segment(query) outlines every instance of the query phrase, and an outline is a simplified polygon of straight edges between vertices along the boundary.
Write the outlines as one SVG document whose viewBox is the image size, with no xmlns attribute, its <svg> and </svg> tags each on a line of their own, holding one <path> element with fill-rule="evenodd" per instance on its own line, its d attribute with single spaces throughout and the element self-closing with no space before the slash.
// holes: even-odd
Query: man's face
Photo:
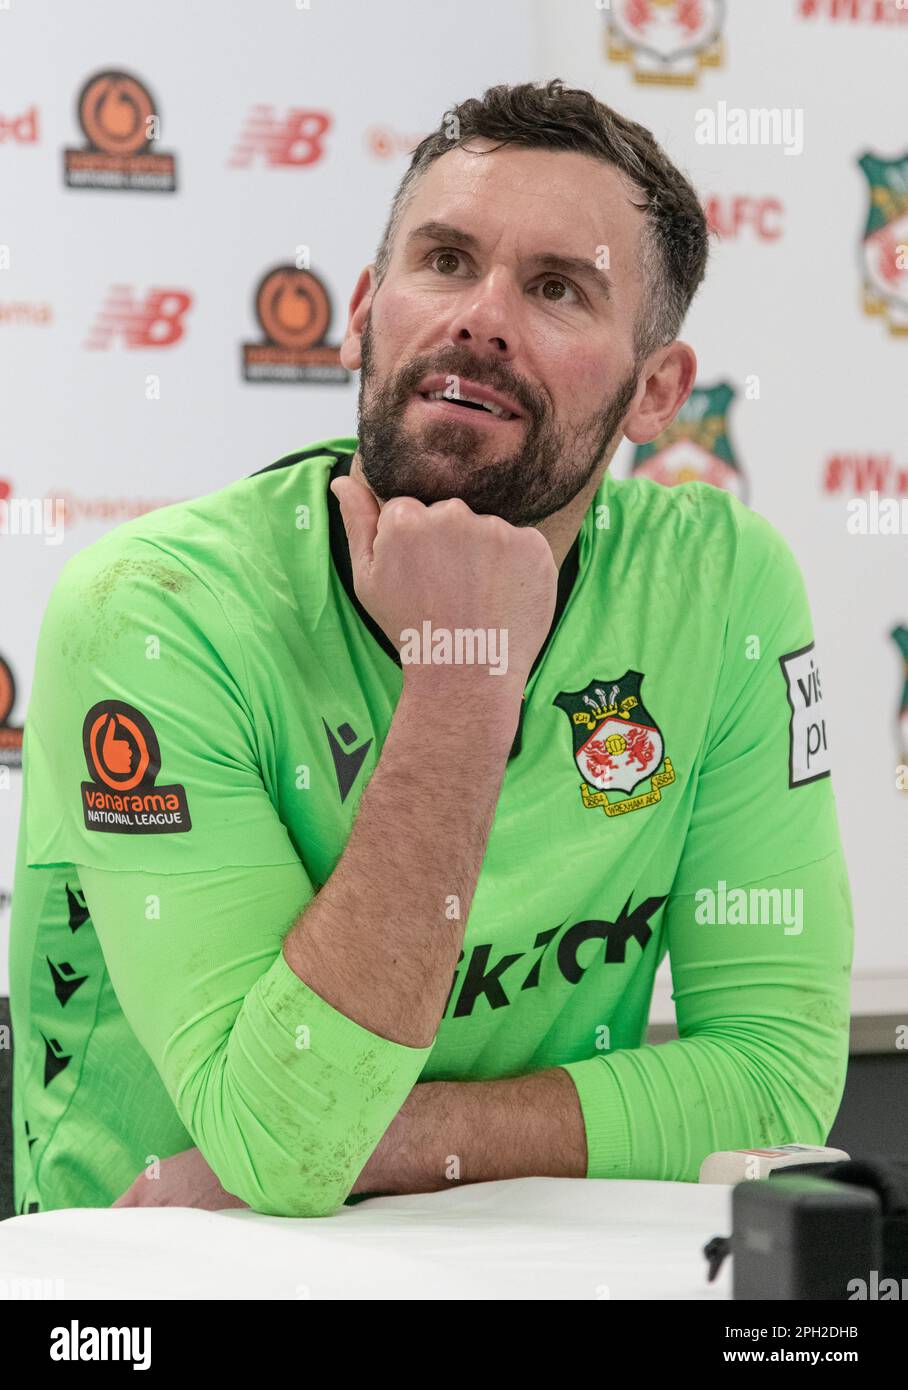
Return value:
<svg viewBox="0 0 908 1390">
<path fill-rule="evenodd" d="M 590 480 L 619 428 L 638 383 L 632 336 L 642 286 L 637 258 L 643 214 L 630 204 L 626 186 L 617 170 L 584 155 L 507 146 L 495 150 L 492 141 L 477 140 L 436 160 L 419 182 L 397 232 L 387 275 L 373 296 L 362 327 L 358 438 L 363 475 L 379 499 L 410 495 L 427 504 L 450 497 L 461 497 L 476 513 L 497 514 L 516 526 L 534 524 L 564 508 Z M 455 400 L 477 394 L 483 388 L 503 398 L 511 418 Z M 580 258 L 588 267 L 555 265 L 545 257 Z M 433 389 L 447 398 L 428 399 Z"/>
</svg>

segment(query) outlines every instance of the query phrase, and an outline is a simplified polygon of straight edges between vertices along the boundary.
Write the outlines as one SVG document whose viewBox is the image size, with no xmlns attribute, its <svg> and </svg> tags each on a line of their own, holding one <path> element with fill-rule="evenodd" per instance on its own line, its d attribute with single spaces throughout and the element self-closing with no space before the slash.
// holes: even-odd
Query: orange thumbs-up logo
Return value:
<svg viewBox="0 0 908 1390">
<path fill-rule="evenodd" d="M 116 701 L 104 701 L 93 708 L 87 730 L 86 757 L 91 778 L 117 791 L 130 791 L 145 782 L 153 783 L 160 769 L 160 755 L 156 737 L 149 721 L 132 707 Z"/>
<path fill-rule="evenodd" d="M 102 755 L 105 766 L 115 774 L 127 774 L 131 772 L 132 752 L 129 741 L 124 738 L 117 738 L 115 734 L 115 721 L 112 717 L 107 726 L 102 745 Z"/>
<path fill-rule="evenodd" d="M 154 786 L 161 767 L 161 756 L 157 737 L 149 720 L 136 708 L 121 701 L 104 699 L 90 709 L 83 722 L 83 748 L 91 782 L 81 784 L 86 828 L 121 833 L 170 833 L 189 830 L 191 825 L 184 788 L 180 785 Z"/>
</svg>

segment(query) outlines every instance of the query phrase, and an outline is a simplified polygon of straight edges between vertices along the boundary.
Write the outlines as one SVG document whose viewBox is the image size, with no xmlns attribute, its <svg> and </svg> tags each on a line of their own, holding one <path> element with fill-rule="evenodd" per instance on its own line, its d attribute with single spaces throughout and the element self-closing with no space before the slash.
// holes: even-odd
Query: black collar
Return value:
<svg viewBox="0 0 908 1390">
<path fill-rule="evenodd" d="M 329 521 L 329 541 L 333 563 L 348 596 L 363 624 L 388 657 L 401 667 L 399 654 L 387 636 L 362 605 L 355 592 L 348 542 L 339 504 L 329 486 L 327 494 Z M 579 532 L 559 569 L 556 605 L 549 631 L 531 669 L 530 676 L 536 670 L 555 631 L 573 588 L 579 568 Z M 353 454 L 341 454 L 332 468 L 329 483 L 337 477 L 349 475 Z M 525 705 L 522 701 L 517 731 L 509 756 L 509 760 L 520 753 Z"/>
</svg>

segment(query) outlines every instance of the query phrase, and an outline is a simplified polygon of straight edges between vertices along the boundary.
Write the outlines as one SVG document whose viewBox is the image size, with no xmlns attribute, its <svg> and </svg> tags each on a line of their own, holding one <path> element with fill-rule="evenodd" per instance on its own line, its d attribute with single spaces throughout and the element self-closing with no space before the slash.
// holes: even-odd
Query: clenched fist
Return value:
<svg viewBox="0 0 908 1390">
<path fill-rule="evenodd" d="M 471 666 L 474 688 L 505 687 L 521 696 L 533 663 L 551 625 L 557 594 L 558 573 L 550 545 L 535 527 L 516 528 L 498 516 L 476 514 L 459 498 L 425 505 L 413 497 L 395 497 L 381 507 L 371 491 L 355 478 L 343 477 L 330 484 L 339 502 L 348 539 L 355 590 L 362 604 L 402 655 L 405 683 L 445 680 L 445 672 L 462 669 L 456 665 L 416 663 L 405 658 L 406 633 L 424 633 L 427 622 L 434 633 L 482 632 L 506 651 L 506 669 L 499 679 L 489 679 L 491 662 Z"/>
</svg>

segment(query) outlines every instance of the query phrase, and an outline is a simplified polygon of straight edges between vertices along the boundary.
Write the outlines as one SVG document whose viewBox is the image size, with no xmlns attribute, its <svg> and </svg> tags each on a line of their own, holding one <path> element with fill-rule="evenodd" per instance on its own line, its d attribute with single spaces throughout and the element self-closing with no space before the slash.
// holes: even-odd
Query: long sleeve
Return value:
<svg viewBox="0 0 908 1390">
<path fill-rule="evenodd" d="M 280 1216 L 329 1215 L 344 1201 L 370 1155 L 417 1080 L 430 1050 L 411 1048 L 371 1033 L 324 1001 L 291 970 L 280 950 L 281 937 L 312 893 L 301 866 L 287 865 L 168 875 L 80 868 L 81 883 L 117 997 L 131 1028 L 156 1067 L 187 1131 L 225 1188 L 258 1211 Z"/>
<path fill-rule="evenodd" d="M 666 905 L 667 936 L 679 1040 L 620 1051 L 566 1064 L 578 1091 L 588 1136 L 588 1176 L 696 1181 L 703 1158 L 714 1150 L 772 1145 L 787 1141 L 824 1143 L 844 1091 L 849 1032 L 849 991 L 853 941 L 851 900 L 828 771 L 828 735 L 809 611 L 800 572 L 784 541 L 763 519 L 741 510 L 738 556 L 729 601 L 723 668 L 716 691 L 684 850 Z"/>
<path fill-rule="evenodd" d="M 43 621 L 25 741 L 27 792 L 25 856 L 29 871 L 74 865 L 118 1003 L 132 1032 L 155 1065 L 182 1123 L 226 1188 L 258 1211 L 289 1215 L 325 1215 L 340 1204 L 421 1072 L 430 1049 L 414 1049 L 372 1034 L 322 1000 L 289 968 L 281 952 L 283 936 L 314 896 L 313 876 L 277 811 L 279 771 L 270 724 L 279 715 L 248 675 L 244 650 L 219 599 L 198 572 L 157 547 L 129 537 L 84 551 L 65 567 Z M 123 1129 L 130 1127 L 129 1105 L 141 1106 L 141 1096 L 124 1104 Z M 307 699 L 306 670 L 300 671 L 299 699 Z"/>
</svg>

